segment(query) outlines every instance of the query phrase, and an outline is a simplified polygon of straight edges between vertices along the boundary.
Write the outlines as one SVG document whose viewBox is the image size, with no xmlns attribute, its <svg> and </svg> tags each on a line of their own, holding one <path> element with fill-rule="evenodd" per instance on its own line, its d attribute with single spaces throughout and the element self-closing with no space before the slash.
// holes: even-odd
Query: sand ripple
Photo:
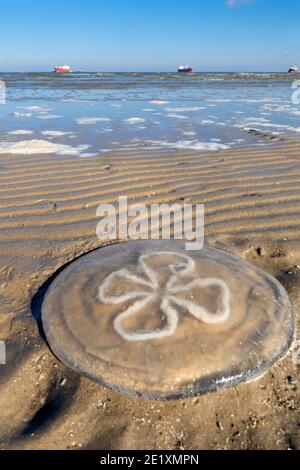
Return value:
<svg viewBox="0 0 300 470">
<path fill-rule="evenodd" d="M 168 404 L 144 402 L 108 391 L 62 366 L 48 349 L 39 330 L 40 303 L 49 277 L 75 258 L 101 245 L 95 235 L 97 206 L 102 203 L 114 203 L 120 194 L 128 196 L 130 202 L 156 203 L 180 201 L 206 204 L 206 242 L 239 255 L 274 275 L 300 264 L 300 143 L 295 140 L 266 147 L 233 149 L 215 153 L 189 150 L 175 151 L 167 148 L 158 150 L 132 149 L 102 154 L 101 158 L 79 158 L 75 156 L 37 153 L 30 155 L 0 153 L 0 233 L 1 339 L 7 341 L 8 365 L 1 368 L 0 386 L 1 408 L 0 440 L 2 448 L 142 448 L 147 443 L 148 448 L 287 448 L 297 429 L 299 409 L 294 391 L 287 384 L 287 377 L 294 375 L 295 369 L 289 357 L 260 381 L 198 399 Z M 290 274 L 288 287 L 297 312 L 299 301 L 298 278 Z"/>
</svg>

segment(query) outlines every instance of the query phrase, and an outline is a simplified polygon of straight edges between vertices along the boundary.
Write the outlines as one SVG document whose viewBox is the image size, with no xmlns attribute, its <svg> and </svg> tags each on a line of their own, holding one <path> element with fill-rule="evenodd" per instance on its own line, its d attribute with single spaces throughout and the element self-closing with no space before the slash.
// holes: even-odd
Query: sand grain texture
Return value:
<svg viewBox="0 0 300 470">
<path fill-rule="evenodd" d="M 69 370 L 58 361 L 47 346 L 40 326 L 40 306 L 50 278 L 70 261 L 102 245 L 95 235 L 97 206 L 103 202 L 114 203 L 120 195 L 127 195 L 130 202 L 156 203 L 173 202 L 206 203 L 206 243 L 236 254 L 278 277 L 287 288 L 294 304 L 296 320 L 299 326 L 300 241 L 300 142 L 293 140 L 273 146 L 208 153 L 161 150 L 131 150 L 107 154 L 101 159 L 48 155 L 0 155 L 0 295 L 1 299 L 0 338 L 7 344 L 7 366 L 0 366 L 0 440 L 2 449 L 138 449 L 142 448 L 173 449 L 300 449 L 298 368 L 294 365 L 290 354 L 259 380 L 227 390 L 197 398 L 170 402 L 143 401 L 114 393 Z"/>
</svg>

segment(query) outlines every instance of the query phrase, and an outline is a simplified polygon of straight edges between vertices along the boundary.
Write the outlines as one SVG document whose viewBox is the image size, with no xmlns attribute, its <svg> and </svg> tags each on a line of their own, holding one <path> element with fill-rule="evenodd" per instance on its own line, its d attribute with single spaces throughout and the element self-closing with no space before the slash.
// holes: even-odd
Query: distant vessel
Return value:
<svg viewBox="0 0 300 470">
<path fill-rule="evenodd" d="M 55 66 L 55 69 L 54 69 L 56 73 L 71 73 L 72 71 L 69 65 L 66 65 L 62 66 Z"/>
<path fill-rule="evenodd" d="M 185 65 L 187 66 L 179 66 L 178 71 L 180 73 L 192 73 L 193 71 L 193 67 L 189 66 Z"/>
<path fill-rule="evenodd" d="M 292 68 L 291 66 L 288 72 L 290 74 L 294 75 L 298 73 L 298 68 L 297 66 L 293 66 Z"/>
</svg>

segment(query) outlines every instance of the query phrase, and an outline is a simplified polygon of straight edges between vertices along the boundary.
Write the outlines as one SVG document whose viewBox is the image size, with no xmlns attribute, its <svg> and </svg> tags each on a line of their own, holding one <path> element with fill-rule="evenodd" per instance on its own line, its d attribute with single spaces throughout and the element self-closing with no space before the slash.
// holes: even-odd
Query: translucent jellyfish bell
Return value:
<svg viewBox="0 0 300 470">
<path fill-rule="evenodd" d="M 286 291 L 274 278 L 231 254 L 207 247 L 197 252 L 186 252 L 184 242 L 173 241 L 140 241 L 123 243 L 101 248 L 75 261 L 59 274 L 50 287 L 45 297 L 42 308 L 43 326 L 51 348 L 60 360 L 68 366 L 115 390 L 147 398 L 161 399 L 186 397 L 217 390 L 259 377 L 277 360 L 285 355 L 293 341 L 293 325 L 291 305 Z"/>
</svg>

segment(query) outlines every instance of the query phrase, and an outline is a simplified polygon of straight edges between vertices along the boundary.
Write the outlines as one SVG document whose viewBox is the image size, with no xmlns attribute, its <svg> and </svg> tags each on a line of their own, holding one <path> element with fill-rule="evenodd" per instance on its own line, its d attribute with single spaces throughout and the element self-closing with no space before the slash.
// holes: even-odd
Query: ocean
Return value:
<svg viewBox="0 0 300 470">
<path fill-rule="evenodd" d="M 278 73 L 198 73 L 192 74 L 164 73 L 89 73 L 80 72 L 67 75 L 60 75 L 52 73 L 1 73 L 0 79 L 6 90 L 6 104 L 0 104 L 0 153 L 50 153 L 73 154 L 82 157 L 97 157 L 104 153 L 126 148 L 150 148 L 189 149 L 203 151 L 213 151 L 238 147 L 268 145 L 289 135 L 299 134 L 300 106 L 297 99 L 297 77 Z"/>
</svg>

